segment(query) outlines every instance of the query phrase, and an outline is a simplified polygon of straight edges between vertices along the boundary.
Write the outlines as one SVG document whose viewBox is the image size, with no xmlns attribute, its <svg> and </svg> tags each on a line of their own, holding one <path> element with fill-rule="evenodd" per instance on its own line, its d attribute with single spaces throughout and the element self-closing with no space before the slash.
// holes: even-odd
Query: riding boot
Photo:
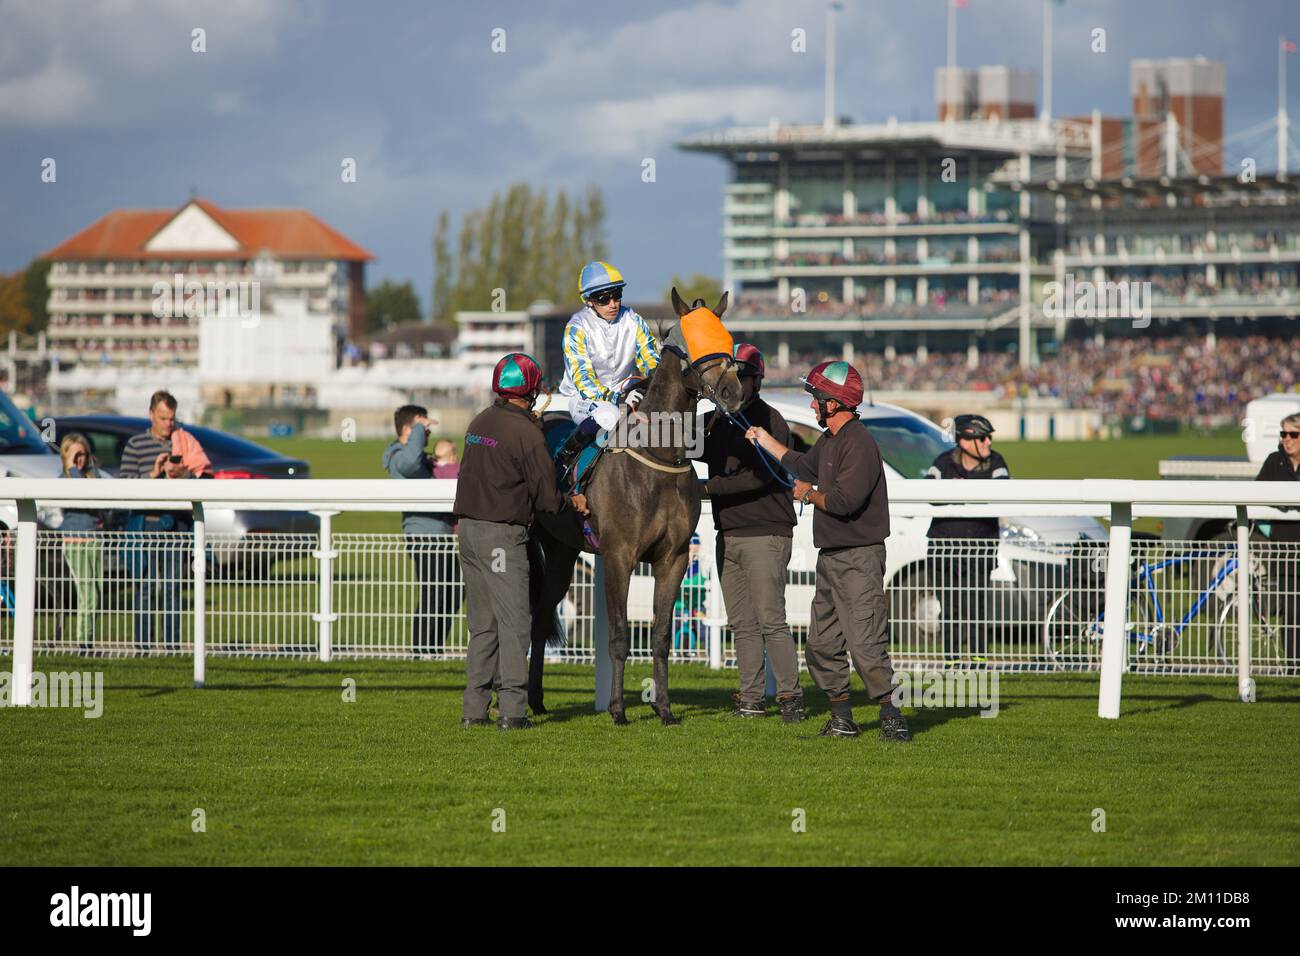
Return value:
<svg viewBox="0 0 1300 956">
<path fill-rule="evenodd" d="M 597 433 L 578 427 L 570 435 L 557 454 L 555 461 L 558 474 L 563 478 L 570 470 L 584 449 L 594 441 Z"/>
</svg>

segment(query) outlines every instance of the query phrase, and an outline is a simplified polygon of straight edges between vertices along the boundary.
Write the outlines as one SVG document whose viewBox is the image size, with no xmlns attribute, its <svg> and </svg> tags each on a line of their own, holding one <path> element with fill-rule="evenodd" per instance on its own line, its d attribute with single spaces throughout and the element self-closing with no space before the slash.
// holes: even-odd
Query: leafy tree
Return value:
<svg viewBox="0 0 1300 956">
<path fill-rule="evenodd" d="M 422 316 L 419 299 L 410 281 L 399 284 L 390 280 L 386 280 L 367 292 L 366 307 L 366 330 L 371 333 L 382 331 L 389 325 L 421 320 Z"/>
<path fill-rule="evenodd" d="M 27 331 L 32 321 L 32 315 L 27 306 L 24 288 L 24 272 L 17 272 L 9 276 L 0 276 L 0 334 L 15 330 L 21 332 Z"/>
<path fill-rule="evenodd" d="M 451 257 L 447 248 L 448 216 L 445 210 L 440 213 L 434 239 L 434 260 L 435 278 L 433 290 L 432 312 L 434 323 L 449 323 L 451 296 L 452 291 L 451 286 L 452 272 Z"/>
<path fill-rule="evenodd" d="M 605 204 L 599 189 L 591 186 L 576 200 L 560 189 L 552 201 L 545 190 L 535 191 L 524 182 L 510 185 L 504 193 L 494 194 L 484 208 L 469 212 L 462 218 L 454 252 L 451 247 L 449 218 L 444 210 L 439 216 L 433 243 L 435 275 L 433 307 L 434 321 L 440 324 L 452 324 L 457 311 L 486 311 L 494 308 L 504 292 L 504 307 L 509 310 L 524 309 L 541 298 L 556 303 L 575 302 L 577 272 L 586 261 L 607 256 L 604 234 Z"/>
<path fill-rule="evenodd" d="M 696 274 L 687 279 L 674 275 L 669 287 L 664 292 L 664 300 L 668 301 L 671 297 L 671 289 L 675 287 L 682 299 L 689 303 L 697 299 L 704 299 L 711 309 L 720 298 L 722 293 L 722 287 L 720 282 L 712 277 L 704 274 Z"/>
<path fill-rule="evenodd" d="M 51 265 L 50 261 L 37 259 L 30 263 L 23 275 L 23 288 L 25 301 L 31 320 L 27 330 L 33 332 L 44 330 L 48 325 L 48 315 L 47 308 L 49 297 L 49 291 L 47 281 Z"/>
</svg>

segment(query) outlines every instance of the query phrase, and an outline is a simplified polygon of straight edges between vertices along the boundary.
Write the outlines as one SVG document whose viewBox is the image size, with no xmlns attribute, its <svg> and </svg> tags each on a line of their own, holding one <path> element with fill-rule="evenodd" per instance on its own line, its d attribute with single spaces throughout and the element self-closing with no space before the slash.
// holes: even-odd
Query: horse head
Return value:
<svg viewBox="0 0 1300 956">
<path fill-rule="evenodd" d="M 731 338 L 720 321 L 728 306 L 729 294 L 724 291 L 715 309 L 709 310 L 703 299 L 696 299 L 690 306 L 679 296 L 675 286 L 672 290 L 672 304 L 680 321 L 691 317 L 692 327 L 690 331 L 682 329 L 683 322 L 679 321 L 677 330 L 686 334 L 680 336 L 687 342 L 692 361 L 686 375 L 688 386 L 692 391 L 703 394 L 727 412 L 739 412 L 742 402 L 742 390 L 730 348 Z"/>
</svg>

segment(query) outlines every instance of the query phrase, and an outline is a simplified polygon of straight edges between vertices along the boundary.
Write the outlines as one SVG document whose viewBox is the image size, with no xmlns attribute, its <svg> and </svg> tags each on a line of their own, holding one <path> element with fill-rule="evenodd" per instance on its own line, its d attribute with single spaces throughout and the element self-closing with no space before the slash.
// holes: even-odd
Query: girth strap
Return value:
<svg viewBox="0 0 1300 956">
<path fill-rule="evenodd" d="M 693 471 L 693 466 L 689 464 L 678 466 L 668 466 L 655 461 L 628 447 L 608 447 L 604 450 L 610 454 L 626 453 L 634 459 L 651 468 L 661 472 L 679 474 Z"/>
</svg>

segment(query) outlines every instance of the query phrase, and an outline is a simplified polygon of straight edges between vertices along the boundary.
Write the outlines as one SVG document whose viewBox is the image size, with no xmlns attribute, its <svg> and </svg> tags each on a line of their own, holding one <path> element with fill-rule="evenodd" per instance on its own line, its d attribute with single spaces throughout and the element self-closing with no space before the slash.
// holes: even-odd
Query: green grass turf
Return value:
<svg viewBox="0 0 1300 956">
<path fill-rule="evenodd" d="M 905 747 L 882 742 L 873 719 L 860 740 L 813 739 L 826 710 L 822 695 L 809 691 L 814 720 L 798 726 L 725 717 L 736 675 L 680 664 L 670 671 L 680 726 L 665 729 L 635 697 L 649 668 L 629 668 L 630 727 L 591 713 L 592 668 L 569 665 L 548 669 L 551 714 L 526 733 L 457 729 L 464 670 L 450 663 L 211 661 L 207 690 L 193 690 L 186 660 L 93 661 L 39 657 L 41 671 L 103 666 L 106 699 L 102 718 L 89 721 L 73 710 L 5 710 L 0 716 L 0 864 L 740 864 L 850 864 L 1293 865 L 1300 856 L 1300 798 L 1294 749 L 1300 695 L 1294 682 L 1260 680 L 1258 704 L 1237 703 L 1232 679 L 1128 678 L 1120 721 L 1096 718 L 1096 676 L 1004 677 L 999 717 L 981 720 L 973 711 L 913 710 L 914 743 Z M 341 681 L 356 679 L 356 703 L 342 702 Z M 206 811 L 206 833 L 191 832 L 193 809 Z M 791 832 L 794 808 L 806 811 L 806 833 Z M 1094 807 L 1106 811 L 1106 832 L 1093 832 Z M 491 830 L 496 808 L 505 810 L 505 833 Z"/>
</svg>

